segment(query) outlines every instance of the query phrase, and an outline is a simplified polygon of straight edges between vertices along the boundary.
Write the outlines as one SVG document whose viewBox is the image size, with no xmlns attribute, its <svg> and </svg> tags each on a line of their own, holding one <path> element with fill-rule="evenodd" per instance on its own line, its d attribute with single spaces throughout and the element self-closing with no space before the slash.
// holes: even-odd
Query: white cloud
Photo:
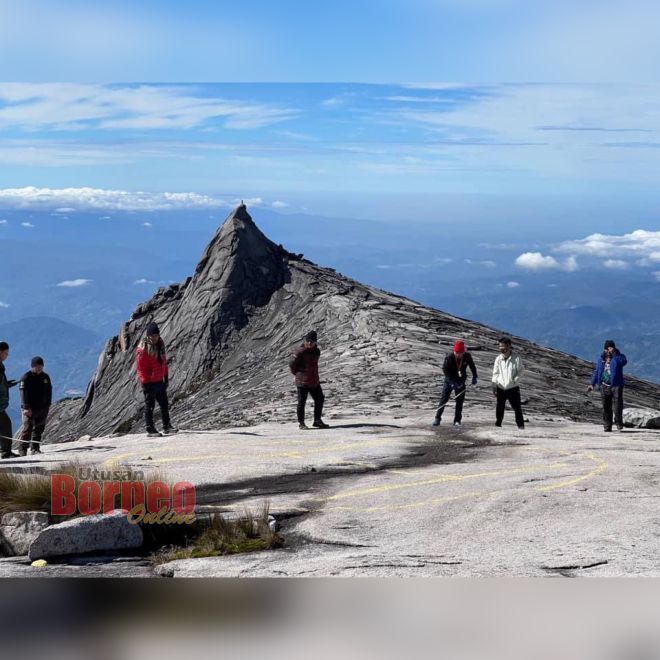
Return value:
<svg viewBox="0 0 660 660">
<path fill-rule="evenodd" d="M 660 283 L 660 271 L 655 271 L 654 270 L 653 275 L 657 282 L 658 280 Z"/>
<path fill-rule="evenodd" d="M 381 97 L 382 100 L 400 103 L 427 103 L 440 104 L 455 103 L 454 99 L 450 97 L 442 97 L 436 96 L 432 97 L 405 95 L 396 95 L 394 96 Z"/>
<path fill-rule="evenodd" d="M 479 243 L 479 247 L 482 247 L 487 249 L 504 250 L 512 250 L 524 247 L 523 245 L 511 243 L 507 244 L 508 243 L 500 243 L 496 244 L 483 242 Z"/>
<path fill-rule="evenodd" d="M 61 208 L 56 208 L 54 212 L 59 214 L 63 214 L 75 212 L 76 210 L 75 208 L 71 207 L 59 207 Z"/>
<path fill-rule="evenodd" d="M 279 200 L 277 200 L 272 203 L 272 207 L 278 209 L 285 208 L 289 206 L 287 203 Z"/>
<path fill-rule="evenodd" d="M 654 262 L 660 261 L 660 231 L 637 230 L 623 235 L 609 235 L 597 233 L 590 235 L 583 239 L 563 242 L 554 250 L 559 253 L 604 258 L 619 262 L 624 258 L 635 259 L 639 265 L 649 265 Z"/>
<path fill-rule="evenodd" d="M 34 228 L 35 226 L 35 225 L 31 223 L 26 221 L 21 223 L 21 226 L 27 228 Z"/>
<path fill-rule="evenodd" d="M 430 82 L 428 83 L 408 83 L 402 84 L 402 87 L 407 89 L 452 91 L 459 90 L 465 90 L 476 87 L 466 83 L 444 82 Z"/>
<path fill-rule="evenodd" d="M 134 285 L 149 284 L 155 284 L 155 281 L 149 280 L 145 278 L 141 278 L 133 282 Z"/>
<path fill-rule="evenodd" d="M 144 221 L 143 226 L 149 228 L 153 226 L 154 225 L 150 222 L 145 222 Z"/>
<path fill-rule="evenodd" d="M 84 286 L 92 282 L 92 280 L 88 279 L 79 278 L 79 279 L 70 280 L 66 280 L 61 282 L 56 285 L 58 287 L 73 288 L 77 287 Z"/>
<path fill-rule="evenodd" d="M 495 261 L 489 260 L 480 260 L 464 259 L 465 263 L 472 265 L 477 265 L 482 266 L 486 268 L 495 268 L 497 265 Z"/>
<path fill-rule="evenodd" d="M 555 258 L 551 256 L 544 256 L 538 252 L 528 252 L 522 254 L 516 258 L 515 265 L 522 268 L 533 270 L 559 268 L 559 264 Z"/>
<path fill-rule="evenodd" d="M 433 262 L 436 263 L 444 264 L 448 264 L 453 262 L 453 258 L 442 257 L 438 257 L 433 259 Z"/>
<path fill-rule="evenodd" d="M 0 308 L 9 308 L 10 306 L 10 305 L 4 302 L 0 301 Z"/>
<path fill-rule="evenodd" d="M 518 282 L 514 281 L 510 281 L 505 285 L 509 288 L 516 288 L 520 286 L 520 285 Z"/>
<path fill-rule="evenodd" d="M 518 256 L 514 262 L 516 266 L 523 269 L 535 271 L 555 269 L 570 272 L 576 271 L 578 267 L 576 259 L 572 256 L 567 258 L 564 262 L 560 262 L 552 256 L 545 256 L 539 252 L 527 252 Z"/>
<path fill-rule="evenodd" d="M 58 189 L 31 187 L 0 189 L 0 207 L 16 209 L 30 209 L 41 210 L 53 208 L 62 208 L 63 202 L 69 209 L 80 210 L 156 211 L 162 210 L 228 208 L 233 205 L 225 200 L 192 192 L 159 192 L 159 193 L 101 189 L 87 187 Z"/>
<path fill-rule="evenodd" d="M 345 103 L 345 99 L 339 95 L 335 97 L 331 97 L 326 99 L 321 102 L 321 105 L 325 107 L 335 107 L 343 105 Z"/>
<path fill-rule="evenodd" d="M 7 220 L 6 219 L 2 219 L 1 221 L 0 219 L 0 225 L 5 225 L 9 224 Z"/>
<path fill-rule="evenodd" d="M 614 259 L 609 259 L 603 262 L 603 266 L 609 269 L 618 270 L 624 270 L 629 268 L 629 264 L 626 261 Z"/>
<path fill-rule="evenodd" d="M 49 128 L 57 130 L 78 130 L 87 128 L 128 130 L 191 129 L 208 123 L 213 120 L 222 120 L 225 128 L 241 130 L 259 128 L 289 120 L 298 115 L 298 110 L 277 105 L 253 103 L 196 94 L 196 87 L 142 85 L 130 86 L 58 83 L 39 84 L 35 83 L 3 83 L 0 88 L 0 128 L 18 127 L 27 130 Z"/>
<path fill-rule="evenodd" d="M 236 204 L 237 203 L 242 202 L 246 205 L 258 206 L 263 204 L 263 199 L 260 197 L 256 197 L 254 198 L 249 198 L 238 200 L 239 199 L 234 200 Z"/>
</svg>

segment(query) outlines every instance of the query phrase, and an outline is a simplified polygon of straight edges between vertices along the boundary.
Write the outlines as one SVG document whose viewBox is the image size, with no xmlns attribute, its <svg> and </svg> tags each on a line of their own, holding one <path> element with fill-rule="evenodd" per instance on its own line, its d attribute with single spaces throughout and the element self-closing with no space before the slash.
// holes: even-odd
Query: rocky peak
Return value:
<svg viewBox="0 0 660 660">
<path fill-rule="evenodd" d="M 195 270 L 194 280 L 206 277 L 216 277 L 218 271 L 227 270 L 227 258 L 232 259 L 246 265 L 254 265 L 267 266 L 270 260 L 281 260 L 281 256 L 284 250 L 268 239 L 258 228 L 249 214 L 246 205 L 242 204 L 232 211 L 217 231 L 205 250 Z"/>
</svg>

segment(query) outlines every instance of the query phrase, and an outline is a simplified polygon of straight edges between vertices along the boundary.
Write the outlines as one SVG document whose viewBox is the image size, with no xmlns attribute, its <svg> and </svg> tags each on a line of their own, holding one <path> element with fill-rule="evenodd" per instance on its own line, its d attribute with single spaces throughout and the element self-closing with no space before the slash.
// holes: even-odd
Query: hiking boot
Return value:
<svg viewBox="0 0 660 660">
<path fill-rule="evenodd" d="M 299 424 L 299 429 L 302 430 L 306 430 L 310 428 L 303 422 L 302 422 L 300 423 Z"/>
<path fill-rule="evenodd" d="M 42 454 L 42 453 L 39 447 L 35 447 L 30 450 L 30 454 L 33 455 Z"/>
<path fill-rule="evenodd" d="M 18 456 L 22 457 L 26 457 L 27 455 L 27 450 L 19 449 L 17 453 Z"/>
<path fill-rule="evenodd" d="M 610 427 L 604 427 L 604 432 L 612 432 L 612 428 Z"/>
<path fill-rule="evenodd" d="M 435 418 L 432 424 L 432 426 L 436 427 L 440 425 L 441 421 L 440 419 L 436 418 Z"/>
<path fill-rule="evenodd" d="M 178 433 L 179 429 L 171 426 L 163 428 L 162 436 L 163 435 L 172 435 Z"/>
<path fill-rule="evenodd" d="M 495 425 L 496 427 L 500 427 L 500 428 L 502 427 L 502 423 L 500 422 L 496 422 Z"/>
<path fill-rule="evenodd" d="M 162 437 L 162 434 L 155 429 L 150 429 L 152 430 L 147 430 L 147 437 L 151 438 L 156 437 Z"/>
<path fill-rule="evenodd" d="M 21 457 L 20 455 L 10 451 L 10 452 L 3 454 L 2 455 L 0 458 L 3 459 L 9 459 Z"/>
<path fill-rule="evenodd" d="M 619 431 L 623 431 L 624 427 L 623 425 L 617 425 L 617 430 Z"/>
<path fill-rule="evenodd" d="M 461 426 L 461 422 L 459 421 L 455 421 L 454 423 L 454 427 L 459 427 Z"/>
<path fill-rule="evenodd" d="M 325 424 L 322 420 L 318 419 L 320 420 L 315 420 L 312 425 L 315 428 L 321 429 L 325 429 L 330 428 L 329 425 Z"/>
</svg>

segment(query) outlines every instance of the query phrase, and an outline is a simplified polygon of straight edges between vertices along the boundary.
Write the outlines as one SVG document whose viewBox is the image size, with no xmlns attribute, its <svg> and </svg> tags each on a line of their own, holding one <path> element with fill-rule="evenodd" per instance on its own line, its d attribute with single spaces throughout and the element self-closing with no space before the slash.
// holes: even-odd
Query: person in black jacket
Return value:
<svg viewBox="0 0 660 660">
<path fill-rule="evenodd" d="M 30 371 L 26 372 L 20 382 L 22 417 L 22 431 L 18 451 L 21 456 L 25 456 L 31 443 L 31 454 L 40 454 L 41 439 L 45 428 L 50 405 L 52 401 L 52 384 L 49 376 L 44 371 L 44 361 L 40 356 L 32 358 Z"/>
<path fill-rule="evenodd" d="M 433 427 L 440 424 L 443 411 L 449 400 L 452 390 L 455 394 L 454 426 L 460 426 L 462 418 L 462 410 L 465 396 L 467 375 L 467 369 L 470 369 L 472 376 L 472 384 L 477 385 L 477 371 L 471 354 L 466 351 L 464 342 L 459 340 L 455 342 L 452 352 L 446 356 L 443 365 L 444 381 L 440 404 L 435 416 Z"/>
<path fill-rule="evenodd" d="M 17 384 L 17 381 L 7 379 L 3 362 L 9 357 L 9 347 L 8 343 L 4 341 L 0 341 L 0 458 L 4 459 L 15 458 L 19 456 L 11 451 L 13 433 L 11 420 L 6 411 L 9 404 L 9 389 Z"/>
</svg>

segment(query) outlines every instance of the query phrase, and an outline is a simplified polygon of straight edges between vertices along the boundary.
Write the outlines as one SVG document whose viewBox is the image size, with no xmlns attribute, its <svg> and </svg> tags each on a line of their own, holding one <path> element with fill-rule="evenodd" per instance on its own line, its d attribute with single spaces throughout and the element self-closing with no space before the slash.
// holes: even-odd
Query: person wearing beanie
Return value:
<svg viewBox="0 0 660 660">
<path fill-rule="evenodd" d="M 50 378 L 44 370 L 44 361 L 42 357 L 36 356 L 31 359 L 31 369 L 24 374 L 20 381 L 19 387 L 21 396 L 22 428 L 18 450 L 19 455 L 25 456 L 29 448 L 31 454 L 41 454 L 42 437 L 46 424 L 50 406 L 52 402 L 52 383 Z"/>
<path fill-rule="evenodd" d="M 151 322 L 146 327 L 145 334 L 136 351 L 136 371 L 143 391 L 145 407 L 144 413 L 146 430 L 148 437 L 158 437 L 162 434 L 157 431 L 154 421 L 154 410 L 157 402 L 161 411 L 163 427 L 163 435 L 169 435 L 179 432 L 171 423 L 169 412 L 169 405 L 167 391 L 169 376 L 168 360 L 164 343 L 160 335 L 160 330 L 156 322 Z"/>
<path fill-rule="evenodd" d="M 499 339 L 499 348 L 500 354 L 496 357 L 493 368 L 492 383 L 493 394 L 496 398 L 496 427 L 502 427 L 502 424 L 507 400 L 514 411 L 516 424 L 520 430 L 524 429 L 525 423 L 522 407 L 520 389 L 519 385 L 523 370 L 521 357 L 512 350 L 512 340 L 506 336 Z"/>
<path fill-rule="evenodd" d="M 320 383 L 318 365 L 320 351 L 317 345 L 317 332 L 313 330 L 305 335 L 303 345 L 296 350 L 289 364 L 290 371 L 295 377 L 295 383 L 297 390 L 297 416 L 300 429 L 307 429 L 305 422 L 305 407 L 308 394 L 312 397 L 314 404 L 314 417 L 313 428 L 330 428 L 322 419 L 324 396 Z"/>
<path fill-rule="evenodd" d="M 444 409 L 448 402 L 453 391 L 455 398 L 454 426 L 460 426 L 462 419 L 462 411 L 466 392 L 467 370 L 470 369 L 472 376 L 472 385 L 477 385 L 477 370 L 472 357 L 470 353 L 466 351 L 465 343 L 459 340 L 454 343 L 453 351 L 447 354 L 443 363 L 444 382 L 439 406 L 432 426 L 439 426 Z"/>
<path fill-rule="evenodd" d="M 9 389 L 17 384 L 17 380 L 7 380 L 4 363 L 9 355 L 9 344 L 4 341 L 0 341 L 0 458 L 4 459 L 15 458 L 19 455 L 11 451 L 13 436 L 12 422 L 6 411 L 9 405 Z"/>
<path fill-rule="evenodd" d="M 160 335 L 160 331 L 158 325 L 154 322 L 150 322 L 147 327 L 145 332 L 146 336 L 151 336 Z"/>
<path fill-rule="evenodd" d="M 620 432 L 623 428 L 623 393 L 624 385 L 623 368 L 627 363 L 627 357 L 617 349 L 614 340 L 605 341 L 603 351 L 598 359 L 596 367 L 592 375 L 591 382 L 587 388 L 587 392 L 600 389 L 603 407 L 603 423 L 605 432 L 611 432 L 613 420 Z"/>
</svg>

